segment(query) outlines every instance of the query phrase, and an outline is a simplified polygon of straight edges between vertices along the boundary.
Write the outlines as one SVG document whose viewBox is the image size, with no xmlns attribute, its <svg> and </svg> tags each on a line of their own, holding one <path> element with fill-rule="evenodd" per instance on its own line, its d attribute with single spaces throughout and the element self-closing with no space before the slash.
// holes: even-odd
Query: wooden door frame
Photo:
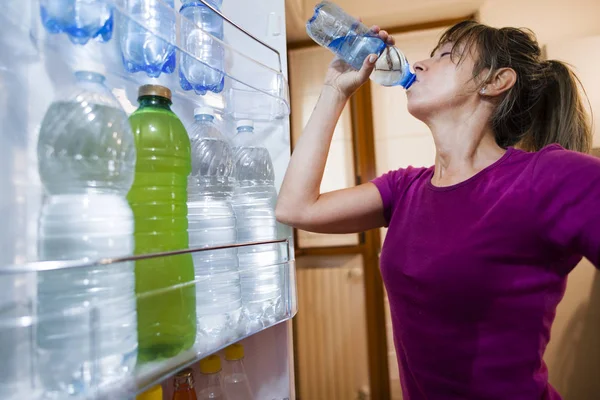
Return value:
<svg viewBox="0 0 600 400">
<path fill-rule="evenodd" d="M 379 254 L 381 247 L 380 229 L 374 229 L 361 233 L 361 239 L 364 268 L 364 277 L 368 358 L 370 393 L 370 399 L 390 399 L 390 385 L 388 363 L 388 353 L 384 296 L 384 289 L 379 267 Z M 371 89 L 370 84 L 365 84 L 353 95 L 350 101 L 357 185 L 368 182 L 376 177 L 376 160 L 373 124 Z"/>
<path fill-rule="evenodd" d="M 327 255 L 362 254 L 364 266 L 365 303 L 370 396 L 374 400 L 390 400 L 391 396 L 388 362 L 388 348 L 387 343 L 384 288 L 379 268 L 379 255 L 381 247 L 380 229 L 376 229 L 360 233 L 359 245 L 316 248 L 298 248 L 297 230 L 294 229 L 295 256 L 300 257 L 304 255 Z M 377 176 L 371 88 L 369 84 L 365 84 L 350 98 L 350 110 L 352 125 L 354 165 L 357 185 L 372 180 Z M 447 19 L 424 23 L 401 26 L 395 26 L 384 29 L 393 34 L 447 27 L 465 20 L 474 20 L 476 15 L 469 15 L 463 18 Z M 290 51 L 318 46 L 314 41 L 308 40 L 288 44 L 288 60 Z M 296 362 L 294 368 L 296 380 L 301 379 Z M 297 337 L 297 326 L 294 318 L 293 323 L 293 336 Z M 298 360 L 297 347 L 294 340 L 294 359 Z M 296 397 L 298 398 L 300 385 L 296 384 Z M 290 142 L 293 149 L 293 138 L 290 128 Z M 288 62 L 288 78 L 290 74 Z M 290 118 L 295 118 L 291 113 Z"/>
</svg>

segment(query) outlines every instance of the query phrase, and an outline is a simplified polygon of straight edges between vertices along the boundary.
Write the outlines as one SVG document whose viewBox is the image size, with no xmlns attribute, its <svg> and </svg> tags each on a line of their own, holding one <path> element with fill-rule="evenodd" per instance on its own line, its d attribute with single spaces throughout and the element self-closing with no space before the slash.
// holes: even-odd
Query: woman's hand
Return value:
<svg viewBox="0 0 600 400">
<path fill-rule="evenodd" d="M 371 54 L 365 60 L 360 71 L 356 70 L 342 60 L 337 57 L 330 63 L 325 80 L 324 85 L 333 88 L 346 98 L 348 98 L 361 86 L 368 80 L 374 68 L 378 56 L 375 54 Z M 374 26 L 370 29 L 375 33 L 388 45 L 394 45 L 395 41 L 386 31 L 382 30 L 378 26 Z"/>
</svg>

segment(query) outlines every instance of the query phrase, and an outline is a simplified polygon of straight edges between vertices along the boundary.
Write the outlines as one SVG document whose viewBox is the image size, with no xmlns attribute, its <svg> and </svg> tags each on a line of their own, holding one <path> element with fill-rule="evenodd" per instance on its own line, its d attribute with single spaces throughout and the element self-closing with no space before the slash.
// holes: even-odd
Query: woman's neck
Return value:
<svg viewBox="0 0 600 400">
<path fill-rule="evenodd" d="M 494 163 L 504 155 L 505 150 L 496 143 L 491 126 L 480 121 L 486 121 L 473 115 L 469 118 L 456 119 L 456 123 L 448 123 L 448 119 L 444 124 L 430 124 L 436 147 L 436 158 L 434 175 L 431 183 L 436 186 L 449 186 L 463 182 Z"/>
</svg>

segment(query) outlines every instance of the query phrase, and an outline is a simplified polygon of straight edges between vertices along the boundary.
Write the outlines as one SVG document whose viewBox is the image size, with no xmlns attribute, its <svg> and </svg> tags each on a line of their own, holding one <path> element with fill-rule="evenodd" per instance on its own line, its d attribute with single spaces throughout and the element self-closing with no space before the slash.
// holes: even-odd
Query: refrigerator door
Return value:
<svg viewBox="0 0 600 400">
<path fill-rule="evenodd" d="M 111 6 L 114 22 L 112 37 L 104 42 L 93 39 L 82 45 L 73 43 L 65 33 L 50 33 L 43 25 L 44 12 L 39 6 L 48 0 L 6 0 L 0 14 L 0 169 L 3 173 L 0 179 L 0 354 L 0 397 L 4 400 L 23 398 L 38 400 L 45 396 L 41 375 L 53 369 L 41 371 L 39 341 L 39 306 L 36 301 L 40 274 L 49 271 L 76 271 L 107 266 L 127 265 L 140 257 L 169 259 L 177 254 L 157 254 L 106 256 L 91 259 L 60 261 L 54 260 L 40 261 L 38 253 L 38 229 L 40 213 L 46 199 L 38 171 L 37 144 L 41 123 L 57 92 L 74 81 L 74 72 L 80 70 L 101 71 L 106 78 L 106 84 L 128 115 L 136 109 L 138 88 L 147 83 L 163 85 L 171 90 L 173 98 L 172 109 L 186 127 L 193 123 L 193 109 L 204 106 L 211 107 L 223 132 L 230 137 L 234 136 L 236 121 L 253 118 L 256 131 L 262 132 L 262 143 L 269 151 L 274 164 L 276 189 L 280 186 L 290 156 L 289 105 L 285 32 L 284 0 L 224 0 L 222 10 L 226 18 L 223 46 L 225 62 L 221 72 L 226 76 L 223 92 L 200 95 L 182 89 L 177 71 L 153 79 L 142 72 L 131 74 L 124 69 L 120 45 L 123 21 L 137 24 L 142 29 L 168 42 L 177 55 L 177 64 L 182 56 L 192 57 L 198 64 L 203 62 L 181 47 L 181 28 L 193 23 L 180 15 L 181 0 L 176 0 L 173 8 L 168 0 L 151 0 L 160 10 L 176 22 L 176 39 L 166 37 L 145 19 L 129 14 L 126 6 L 129 0 L 64 0 L 64 4 L 105 2 Z M 235 340 L 245 339 L 248 374 L 257 399 L 280 399 L 293 398 L 293 373 L 291 343 L 291 325 L 287 322 L 296 312 L 296 296 L 292 232 L 289 227 L 277 225 L 277 239 L 285 258 L 280 263 L 284 310 L 277 320 L 240 333 Z M 102 364 L 98 357 L 102 349 L 97 334 L 105 304 L 91 303 L 47 317 L 56 326 L 66 325 L 72 318 L 81 318 L 88 322 L 80 335 L 86 343 L 77 350 L 89 356 L 85 371 L 79 372 L 76 390 L 86 399 L 120 398 L 126 399 L 170 377 L 183 368 L 231 343 L 230 338 L 208 348 L 197 343 L 177 357 L 137 366 L 133 372 L 107 387 L 101 385 L 96 374 Z M 208 249 L 182 249 L 177 251 L 197 253 Z"/>
</svg>

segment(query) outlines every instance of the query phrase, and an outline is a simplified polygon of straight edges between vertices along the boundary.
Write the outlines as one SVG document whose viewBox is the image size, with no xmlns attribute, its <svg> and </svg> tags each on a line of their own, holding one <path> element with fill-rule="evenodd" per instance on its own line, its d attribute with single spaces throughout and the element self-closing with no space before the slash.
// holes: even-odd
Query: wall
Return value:
<svg viewBox="0 0 600 400">
<path fill-rule="evenodd" d="M 289 52 L 291 103 L 291 124 L 292 142 L 296 143 L 308 121 L 320 95 L 327 68 L 333 57 L 329 51 L 321 47 L 314 46 L 308 48 L 296 49 Z M 323 177 L 320 188 L 321 192 L 326 192 L 354 186 L 355 180 L 352 135 L 352 126 L 349 106 L 346 106 L 335 128 Z M 307 232 L 299 230 L 297 236 L 298 246 L 303 248 L 312 247 L 358 245 L 358 235 L 326 235 Z"/>
<path fill-rule="evenodd" d="M 587 91 L 597 118 L 600 113 L 600 86 L 595 74 L 600 66 L 598 54 L 600 50 L 600 40 L 592 37 L 600 34 L 600 25 L 597 21 L 600 14 L 600 0 L 503 0 L 487 0 L 480 10 L 479 17 L 481 22 L 499 27 L 504 26 L 528 27 L 536 33 L 540 44 L 547 45 L 547 53 L 549 58 L 563 59 L 573 65 L 580 76 Z M 558 309 L 551 335 L 551 340 L 545 355 L 551 382 L 566 400 L 587 400 L 598 399 L 600 395 L 600 380 L 597 375 L 600 370 L 600 275 L 589 262 L 583 261 L 570 275 L 566 294 Z M 595 145 L 600 144 L 600 135 L 596 129 Z"/>
<path fill-rule="evenodd" d="M 506 26 L 526 27 L 532 29 L 538 37 L 539 41 L 543 44 L 554 40 L 600 34 L 600 25 L 597 18 L 600 14 L 600 1 L 595 0 L 488 0 L 480 7 L 479 16 L 481 22 L 497 27 Z"/>
</svg>

